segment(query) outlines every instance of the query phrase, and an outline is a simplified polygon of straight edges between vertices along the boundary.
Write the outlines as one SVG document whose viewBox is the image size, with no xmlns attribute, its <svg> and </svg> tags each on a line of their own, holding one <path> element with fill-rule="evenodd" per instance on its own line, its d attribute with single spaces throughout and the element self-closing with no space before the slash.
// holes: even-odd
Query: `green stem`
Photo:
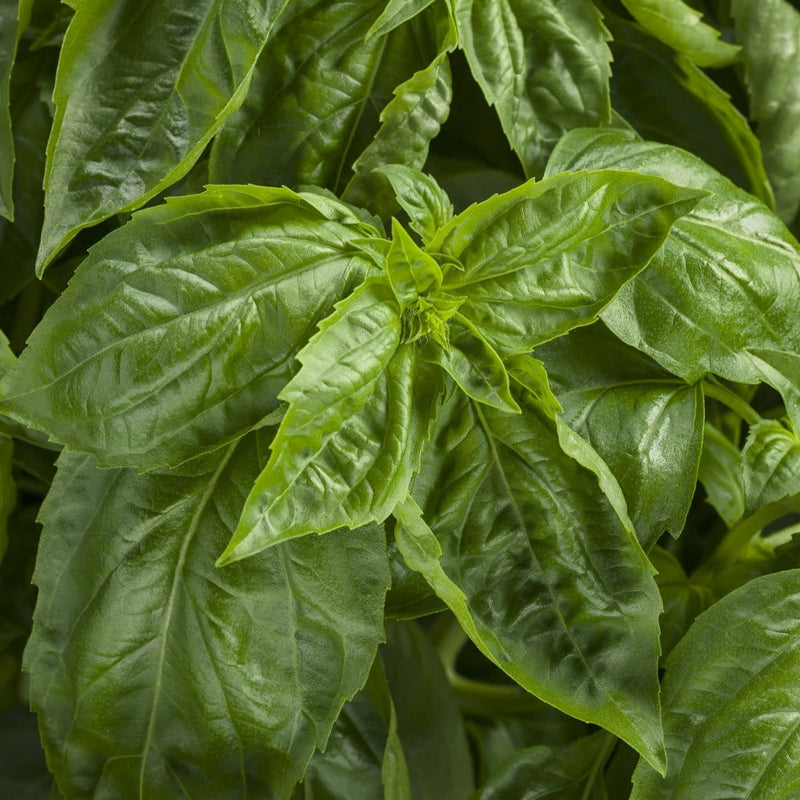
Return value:
<svg viewBox="0 0 800 800">
<path fill-rule="evenodd" d="M 459 701 L 459 705 L 464 713 L 493 719 L 499 715 L 514 716 L 523 715 L 541 711 L 548 707 L 545 703 L 517 686 L 485 683 L 466 678 L 451 670 L 448 677 Z"/>
<path fill-rule="evenodd" d="M 603 770 L 611 755 L 618 741 L 617 737 L 606 731 L 603 745 L 594 761 L 582 794 L 580 800 L 589 800 L 597 778 L 599 773 Z"/>
<path fill-rule="evenodd" d="M 439 655 L 448 676 L 455 671 L 456 662 L 459 654 L 468 640 L 468 636 L 463 630 L 456 617 L 449 612 L 441 616 L 430 630 L 430 637 Z"/>
<path fill-rule="evenodd" d="M 702 381 L 702 385 L 705 396 L 716 400 L 724 404 L 733 411 L 749 425 L 755 425 L 761 421 L 761 416 L 742 398 L 734 392 L 719 382 L 712 378 L 707 378 Z"/>
</svg>

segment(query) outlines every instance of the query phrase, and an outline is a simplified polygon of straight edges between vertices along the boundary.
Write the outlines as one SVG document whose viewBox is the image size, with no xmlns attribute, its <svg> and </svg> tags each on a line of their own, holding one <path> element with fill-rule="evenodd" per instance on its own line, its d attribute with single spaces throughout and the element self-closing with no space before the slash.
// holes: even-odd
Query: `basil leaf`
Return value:
<svg viewBox="0 0 800 800">
<path fill-rule="evenodd" d="M 401 164 L 387 164 L 374 170 L 387 179 L 400 205 L 408 215 L 410 227 L 420 235 L 423 243 L 427 245 L 434 239 L 436 232 L 453 217 L 453 205 L 449 198 L 433 177 L 420 171 Z"/>
<path fill-rule="evenodd" d="M 438 290 L 442 282 L 442 271 L 437 261 L 429 254 L 420 249 L 401 225 L 393 218 L 392 223 L 392 242 L 385 259 L 385 268 L 393 291 L 402 312 L 414 303 L 419 296 Z"/>
<path fill-rule="evenodd" d="M 26 655 L 33 707 L 39 712 L 49 764 L 66 795 L 165 798 L 181 795 L 240 799 L 244 793 L 287 799 L 316 748 L 323 747 L 342 704 L 364 684 L 382 634 L 382 606 L 389 579 L 384 539 L 377 528 L 285 545 L 220 574 L 213 563 L 240 511 L 243 498 L 255 478 L 267 439 L 262 432 L 169 472 L 138 475 L 131 470 L 99 471 L 90 456 L 66 454 L 41 514 L 44 527 L 35 580 L 40 590 L 34 630 Z"/>
<path fill-rule="evenodd" d="M 256 60 L 287 0 L 156 0 L 143 5 L 137 0 L 104 0 L 98 3 L 78 2 L 62 48 L 55 90 L 56 114 L 47 154 L 45 219 L 37 263 L 39 273 L 78 231 L 120 212 L 134 210 L 185 174 L 226 118 L 242 103 Z"/>
<path fill-rule="evenodd" d="M 645 138 L 684 148 L 700 157 L 742 188 L 753 193 L 772 208 L 775 203 L 764 166 L 760 144 L 743 115 L 733 103 L 729 95 L 688 59 L 674 53 L 634 24 L 611 17 L 606 21 L 614 37 L 612 44 L 615 67 L 611 83 L 613 107 Z"/>
<path fill-rule="evenodd" d="M 631 800 L 695 800 L 700 797 L 771 798 L 789 800 L 800 790 L 800 776 L 795 769 L 799 739 L 798 684 L 800 680 L 800 596 L 797 591 L 800 571 L 794 570 L 756 579 L 724 598 L 700 616 L 667 660 L 663 690 L 664 722 L 668 752 L 668 770 L 664 780 L 641 760 L 634 775 L 634 788 Z"/>
<path fill-rule="evenodd" d="M 800 439 L 777 421 L 763 421 L 751 427 L 748 438 L 742 453 L 743 479 L 745 502 L 745 512 L 748 516 L 767 505 L 800 493 Z"/>
<path fill-rule="evenodd" d="M 778 213 L 787 224 L 795 218 L 800 208 L 800 107 L 800 50 L 797 43 L 800 32 L 800 12 L 782 0 L 732 0 L 731 9 L 736 25 L 737 40 L 741 43 L 746 82 L 750 104 L 750 114 L 757 124 L 757 130 L 764 154 L 764 162 L 774 190 Z"/>
<path fill-rule="evenodd" d="M 390 32 L 418 14 L 434 2 L 434 0 L 388 0 L 383 11 L 367 33 L 367 38 L 381 36 Z"/>
<path fill-rule="evenodd" d="M 603 731 L 561 747 L 536 746 L 522 750 L 505 761 L 475 793 L 470 796 L 471 800 L 574 800 L 579 797 L 588 799 L 598 797 L 596 793 L 602 780 L 602 769 L 617 740 Z"/>
<path fill-rule="evenodd" d="M 277 395 L 296 368 L 292 361 L 320 319 L 329 313 L 335 300 L 358 284 L 373 267 L 349 242 L 372 231 L 345 207 L 315 196 L 302 196 L 284 189 L 212 187 L 205 194 L 171 200 L 166 205 L 143 211 L 96 246 L 32 336 L 22 359 L 3 382 L 3 411 L 75 449 L 96 453 L 102 466 L 134 466 L 143 469 L 176 464 L 225 444 L 260 422 L 278 406 Z"/>
<path fill-rule="evenodd" d="M 800 254 L 795 240 L 771 211 L 732 184 L 699 159 L 676 148 L 637 141 L 625 132 L 582 130 L 565 135 L 547 169 L 552 172 L 604 167 L 623 168 L 660 176 L 680 184 L 714 192 L 674 226 L 663 247 L 657 252 L 647 271 L 624 288 L 602 315 L 604 321 L 619 338 L 653 357 L 669 371 L 693 383 L 710 371 L 732 381 L 747 383 L 767 382 L 781 393 L 794 424 L 800 424 L 800 323 L 795 310 L 800 299 Z"/>
<path fill-rule="evenodd" d="M 687 56 L 692 62 L 702 67 L 722 67 L 733 63 L 737 58 L 741 48 L 720 39 L 720 32 L 702 21 L 703 15 L 681 0 L 622 0 L 622 4 L 649 33 L 675 50 Z"/>
<path fill-rule="evenodd" d="M 659 599 L 651 568 L 631 529 L 625 527 L 601 490 L 597 476 L 562 451 L 555 421 L 527 394 L 522 414 L 514 416 L 468 402 L 464 395 L 456 392 L 444 409 L 413 489 L 426 515 L 411 501 L 397 508 L 396 541 L 409 566 L 421 572 L 456 615 L 463 628 L 483 653 L 528 691 L 574 717 L 599 724 L 632 744 L 658 767 L 663 768 L 657 682 Z"/>
<path fill-rule="evenodd" d="M 0 435 L 0 563 L 3 559 L 8 545 L 8 523 L 9 517 L 16 504 L 17 496 L 16 484 L 12 476 L 13 452 L 13 440 Z"/>
<path fill-rule="evenodd" d="M 643 269 L 664 240 L 673 222 L 695 206 L 700 195 L 641 175 L 610 170 L 558 176 L 536 183 L 530 182 L 467 209 L 441 228 L 427 249 L 458 261 L 464 268 L 446 267 L 442 290 L 466 299 L 459 309 L 502 356 L 530 351 L 533 347 L 578 326 L 590 324 L 626 283 Z"/>
<path fill-rule="evenodd" d="M 212 181 L 297 186 L 311 183 L 340 193 L 351 177 L 351 165 L 372 140 L 381 125 L 379 114 L 392 100 L 393 90 L 420 70 L 426 70 L 441 52 L 440 14 L 433 8 L 383 37 L 364 38 L 386 5 L 384 0 L 361 0 L 349 4 L 330 0 L 315 0 L 303 3 L 289 3 L 281 19 L 281 27 L 258 60 L 249 92 L 240 109 L 228 120 L 213 144 L 210 166 Z M 446 116 L 447 101 L 426 94 L 426 107 Z M 432 83 L 444 91 L 444 76 Z M 405 104 L 407 99 L 398 99 L 395 106 Z M 392 128 L 397 122 L 386 120 Z"/>
<path fill-rule="evenodd" d="M 554 391 L 564 410 L 564 420 L 594 447 L 619 481 L 631 519 L 643 548 L 648 551 L 666 530 L 676 536 L 683 530 L 694 492 L 702 445 L 704 406 L 700 385 L 690 386 L 665 372 L 647 357 L 623 344 L 599 324 L 589 328 L 579 329 L 537 348 L 536 355 L 544 361 Z"/>
<path fill-rule="evenodd" d="M 460 41 L 475 79 L 480 86 L 488 103 L 495 107 L 507 138 L 529 177 L 540 174 L 553 147 L 563 133 L 573 127 L 605 124 L 610 120 L 609 80 L 611 55 L 606 42 L 610 38 L 597 8 L 588 0 L 495 0 L 488 2 L 473 0 L 455 0 Z"/>
<path fill-rule="evenodd" d="M 743 481 L 742 453 L 716 426 L 706 422 L 704 430 L 703 447 L 698 477 L 706 490 L 708 502 L 713 506 L 729 528 L 743 517 L 745 509 L 745 495 Z"/>
</svg>

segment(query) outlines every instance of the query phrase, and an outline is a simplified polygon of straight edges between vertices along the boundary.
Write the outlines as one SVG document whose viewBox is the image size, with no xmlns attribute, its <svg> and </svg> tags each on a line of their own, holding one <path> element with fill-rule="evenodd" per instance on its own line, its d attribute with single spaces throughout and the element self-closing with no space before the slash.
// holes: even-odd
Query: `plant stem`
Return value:
<svg viewBox="0 0 800 800">
<path fill-rule="evenodd" d="M 761 416 L 742 398 L 727 387 L 717 381 L 713 378 L 707 378 L 702 381 L 702 385 L 705 396 L 716 400 L 724 404 L 733 411 L 749 425 L 754 425 L 761 421 Z"/>
</svg>

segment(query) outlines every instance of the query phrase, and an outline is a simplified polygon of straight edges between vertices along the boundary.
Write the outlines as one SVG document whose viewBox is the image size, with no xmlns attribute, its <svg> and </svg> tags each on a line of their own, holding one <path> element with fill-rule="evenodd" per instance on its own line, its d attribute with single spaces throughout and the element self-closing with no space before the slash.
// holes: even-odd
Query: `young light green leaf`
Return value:
<svg viewBox="0 0 800 800">
<path fill-rule="evenodd" d="M 575 800 L 579 798 L 594 799 L 602 781 L 603 768 L 617 742 L 616 738 L 605 732 L 598 732 L 589 737 L 579 739 L 566 746 L 558 747 L 537 746 L 524 749 L 507 759 L 468 800 Z"/>
<path fill-rule="evenodd" d="M 491 2 L 476 0 L 455 0 L 460 44 L 488 103 L 495 107 L 506 135 L 529 177 L 541 174 L 550 151 L 564 132 L 578 126 L 602 125 L 610 120 L 609 85 L 611 54 L 606 43 L 609 37 L 600 12 L 590 0 L 498 0 Z"/>
<path fill-rule="evenodd" d="M 319 371 L 326 363 L 326 347 L 333 325 L 306 348 L 304 366 L 282 395 L 292 403 L 273 442 L 271 459 L 251 490 L 234 536 L 218 561 L 219 566 L 251 555 L 276 543 L 310 533 L 324 533 L 343 526 L 352 528 L 374 521 L 383 521 L 406 493 L 419 464 L 421 450 L 437 414 L 444 373 L 425 361 L 415 344 L 399 344 L 399 320 L 383 296 L 375 295 L 371 320 L 361 308 L 349 319 L 341 315 L 335 335 L 351 336 L 352 350 L 344 349 L 327 363 L 327 372 Z M 378 330 L 385 323 L 392 328 L 389 332 Z M 357 302 L 368 300 L 364 291 Z"/>
<path fill-rule="evenodd" d="M 795 433 L 789 430 L 777 421 L 763 421 L 750 428 L 749 435 L 741 456 L 743 471 L 743 479 L 745 502 L 745 514 L 750 515 L 767 505 L 800 493 L 800 440 Z"/>
<path fill-rule="evenodd" d="M 438 134 L 449 113 L 452 96 L 452 78 L 447 54 L 443 51 L 430 65 L 415 74 L 395 89 L 393 98 L 382 111 L 380 117 L 381 127 L 353 165 L 353 176 L 342 196 L 350 202 L 369 207 L 385 218 L 394 211 L 398 202 L 395 193 L 377 168 L 387 163 L 401 163 L 413 168 L 422 168 L 428 155 L 430 143 Z"/>
<path fill-rule="evenodd" d="M 704 427 L 703 446 L 699 469 L 698 478 L 706 491 L 708 501 L 719 514 L 729 528 L 743 517 L 745 509 L 745 496 L 743 480 L 742 452 L 715 426 L 707 422 Z"/>
<path fill-rule="evenodd" d="M 517 188 L 468 208 L 442 228 L 427 248 L 457 261 L 464 269 L 445 267 L 443 290 L 466 299 L 460 309 L 502 356 L 528 352 L 535 346 L 592 321 L 630 279 L 643 269 L 659 248 L 676 219 L 692 210 L 702 195 L 647 176 L 611 170 L 554 176 L 538 183 L 529 182 Z"/>
<path fill-rule="evenodd" d="M 675 50 L 685 55 L 694 63 L 702 67 L 721 67 L 729 65 L 737 59 L 741 48 L 720 39 L 720 32 L 702 21 L 702 13 L 694 9 L 681 0 L 622 0 L 623 5 L 631 14 L 649 33 Z"/>
<path fill-rule="evenodd" d="M 212 187 L 204 194 L 171 200 L 165 205 L 137 213 L 129 224 L 105 238 L 79 267 L 74 278 L 32 336 L 24 357 L 2 383 L 3 401 L 1 410 L 77 450 L 95 453 L 103 466 L 133 466 L 143 469 L 176 464 L 238 437 L 278 407 L 277 395 L 296 369 L 294 359 L 319 321 L 329 314 L 335 301 L 358 285 L 374 265 L 348 242 L 377 232 L 362 223 L 347 207 L 322 198 L 300 196 L 288 190 L 251 187 Z"/>
<path fill-rule="evenodd" d="M 453 216 L 453 205 L 448 196 L 432 176 L 401 164 L 389 164 L 373 170 L 388 180 L 399 204 L 408 215 L 410 227 L 421 236 L 422 242 L 426 245 L 434 239 L 436 232 L 446 224 Z"/>
<path fill-rule="evenodd" d="M 45 220 L 37 263 L 40 273 L 78 231 L 118 213 L 136 209 L 188 172 L 219 127 L 244 99 L 255 62 L 288 0 L 156 0 L 143 5 L 137 0 L 104 1 L 78 4 L 62 48 L 54 96 L 56 113 L 47 153 Z"/>
<path fill-rule="evenodd" d="M 756 579 L 722 599 L 699 617 L 668 658 L 662 694 L 668 757 L 667 775 L 663 779 L 641 760 L 634 775 L 633 800 L 696 800 L 700 798 L 734 798 L 792 800 L 800 793 L 800 773 L 796 770 L 800 738 L 800 569 Z"/>
<path fill-rule="evenodd" d="M 692 383 L 711 372 L 729 380 L 746 383 L 766 382 L 781 393 L 793 424 L 800 427 L 800 319 L 796 311 L 800 301 L 800 253 L 796 242 L 774 214 L 751 196 L 738 189 L 701 160 L 677 148 L 639 141 L 622 131 L 581 130 L 567 134 L 554 152 L 547 171 L 554 173 L 591 168 L 627 169 L 659 176 L 676 183 L 714 192 L 699 203 L 696 209 L 675 224 L 663 247 L 657 252 L 648 269 L 621 290 L 614 302 L 601 314 L 604 322 L 624 341 L 654 357 L 666 369 Z"/>
<path fill-rule="evenodd" d="M 421 572 L 457 617 L 465 631 L 484 654 L 531 693 L 572 716 L 601 725 L 627 741 L 661 770 L 664 766 L 659 713 L 657 674 L 660 600 L 650 565 L 630 528 L 626 528 L 602 492 L 597 475 L 562 452 L 555 420 L 525 395 L 522 415 L 512 415 L 470 402 L 457 391 L 445 407 L 413 488 L 426 517 L 412 501 L 397 509 L 396 543 L 411 567 Z"/>
<path fill-rule="evenodd" d="M 732 0 L 731 9 L 736 25 L 737 39 L 743 47 L 742 57 L 750 105 L 750 115 L 755 121 L 764 156 L 764 162 L 774 191 L 778 213 L 787 224 L 795 218 L 800 208 L 800 96 L 800 12 L 783 0 Z"/>
<path fill-rule="evenodd" d="M 382 36 L 387 34 L 405 22 L 417 15 L 434 2 L 434 0 L 388 0 L 383 11 L 366 34 L 367 39 Z"/>
<path fill-rule="evenodd" d="M 316 748 L 323 748 L 342 704 L 364 684 L 383 632 L 382 609 L 389 578 L 383 532 L 376 527 L 311 541 L 289 543 L 220 574 L 213 559 L 229 536 L 270 439 L 259 431 L 238 443 L 169 472 L 138 475 L 132 470 L 98 470 L 92 457 L 67 453 L 41 515 L 44 526 L 35 580 L 40 590 L 34 630 L 26 655 L 33 707 L 38 711 L 50 765 L 67 797 L 170 798 L 183 795 L 241 800 L 244 795 L 287 799 Z"/>
<path fill-rule="evenodd" d="M 643 548 L 648 551 L 666 530 L 676 536 L 682 532 L 693 497 L 702 445 L 704 407 L 702 390 L 699 385 L 691 386 L 667 373 L 643 354 L 625 345 L 599 325 L 577 329 L 536 349 L 536 355 L 544 361 L 554 391 L 564 410 L 564 420 L 594 447 L 619 481 L 631 519 Z"/>
<path fill-rule="evenodd" d="M 615 66 L 611 82 L 612 101 L 614 106 L 642 137 L 689 150 L 725 175 L 736 184 L 758 197 L 770 207 L 774 207 L 774 199 L 764 165 L 760 143 L 745 118 L 725 91 L 686 57 L 675 53 L 634 24 L 612 16 L 606 21 L 613 35 L 612 48 Z"/>
<path fill-rule="evenodd" d="M 210 165 L 212 181 L 223 183 L 258 183 L 266 185 L 318 185 L 340 194 L 352 175 L 351 168 L 358 155 L 370 144 L 381 125 L 379 114 L 392 100 L 394 90 L 418 71 L 427 69 L 440 53 L 442 36 L 439 21 L 443 15 L 434 7 L 383 37 L 376 37 L 365 42 L 365 35 L 385 7 L 385 0 L 361 0 L 347 3 L 313 0 L 309 2 L 289 3 L 281 19 L 281 27 L 258 60 L 248 95 L 240 109 L 230 117 L 213 144 Z M 415 134 L 398 132 L 409 141 L 416 141 Z"/>
<path fill-rule="evenodd" d="M 437 290 L 442 286 L 442 271 L 437 261 L 429 254 L 419 248 L 408 233 L 394 218 L 392 224 L 392 244 L 386 256 L 385 267 L 392 289 L 402 312 L 414 304 L 418 297 Z"/>
</svg>

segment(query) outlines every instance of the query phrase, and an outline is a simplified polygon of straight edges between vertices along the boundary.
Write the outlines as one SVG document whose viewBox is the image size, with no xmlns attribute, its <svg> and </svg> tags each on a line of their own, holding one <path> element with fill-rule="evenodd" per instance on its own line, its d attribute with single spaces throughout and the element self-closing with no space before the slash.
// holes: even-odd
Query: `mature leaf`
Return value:
<svg viewBox="0 0 800 800">
<path fill-rule="evenodd" d="M 698 477 L 706 491 L 708 501 L 719 514 L 729 528 L 743 517 L 745 509 L 745 496 L 743 480 L 742 452 L 715 426 L 707 422 L 704 428 L 703 447 Z"/>
<path fill-rule="evenodd" d="M 277 395 L 295 371 L 294 357 L 337 300 L 359 283 L 372 266 L 349 242 L 372 231 L 344 207 L 318 196 L 254 187 L 212 187 L 205 194 L 171 200 L 166 205 L 143 211 L 96 246 L 32 336 L 24 356 L 3 383 L 3 411 L 76 449 L 96 453 L 102 466 L 134 466 L 144 469 L 176 464 L 230 441 L 255 425 L 278 406 Z"/>
<path fill-rule="evenodd" d="M 600 489 L 597 475 L 562 452 L 556 423 L 529 394 L 524 398 L 523 413 L 515 416 L 470 403 L 462 393 L 455 393 L 441 414 L 438 428 L 413 489 L 425 511 L 425 522 L 411 506 L 398 508 L 397 544 L 411 567 L 421 572 L 453 611 L 472 640 L 494 662 L 531 693 L 575 717 L 601 725 L 633 745 L 657 766 L 663 766 L 657 684 L 659 598 L 650 566 L 631 529 L 625 527 Z"/>
<path fill-rule="evenodd" d="M 800 440 L 794 432 L 790 431 L 777 421 L 763 421 L 751 427 L 746 444 L 742 452 L 743 480 L 745 500 L 745 513 L 748 515 L 767 505 L 800 493 Z"/>
<path fill-rule="evenodd" d="M 530 182 L 465 210 L 441 228 L 427 249 L 461 263 L 445 267 L 443 290 L 466 299 L 459 309 L 502 356 L 530 351 L 536 345 L 592 321 L 628 281 L 644 268 L 663 242 L 675 220 L 692 209 L 701 195 L 646 176 L 613 170 L 556 176 L 538 183 Z"/>
<path fill-rule="evenodd" d="M 633 800 L 696 800 L 700 798 L 769 798 L 773 800 L 790 800 L 800 793 L 800 773 L 796 770 L 800 743 L 800 569 L 759 578 L 725 597 L 700 616 L 667 660 L 663 690 L 664 718 L 668 755 L 668 770 L 664 780 L 641 760 L 634 775 Z"/>
<path fill-rule="evenodd" d="M 736 23 L 737 38 L 743 49 L 743 60 L 750 104 L 750 115 L 756 121 L 758 136 L 764 152 L 764 162 L 774 190 L 778 213 L 789 224 L 800 210 L 800 97 L 800 12 L 783 0 L 733 0 L 731 10 Z"/>
<path fill-rule="evenodd" d="M 323 747 L 342 704 L 364 684 L 382 634 L 382 606 L 389 579 L 383 535 L 377 528 L 283 545 L 242 565 L 218 573 L 213 561 L 236 523 L 244 497 L 256 475 L 268 439 L 261 430 L 241 441 L 169 472 L 138 475 L 132 470 L 98 470 L 92 457 L 66 453 L 41 515 L 44 527 L 35 580 L 40 589 L 34 629 L 26 655 L 33 706 L 40 715 L 48 762 L 66 796 L 165 799 L 182 795 L 213 798 L 288 797 L 316 748 Z"/>
<path fill-rule="evenodd" d="M 343 3 L 338 0 L 314 0 L 302 3 L 289 3 L 281 21 L 281 28 L 259 59 L 247 97 L 239 111 L 230 118 L 214 142 L 211 159 L 211 176 L 214 181 L 296 186 L 310 183 L 341 192 L 351 176 L 351 166 L 380 128 L 379 114 L 392 100 L 393 91 L 418 71 L 427 69 L 440 53 L 439 15 L 434 8 L 384 36 L 376 36 L 365 42 L 365 36 L 386 5 L 384 0 L 365 0 Z M 426 107 L 432 102 L 445 117 L 447 103 L 427 96 Z M 408 101 L 398 98 L 396 102 L 402 105 Z"/>
<path fill-rule="evenodd" d="M 0 795 L 6 800 L 50 800 L 54 786 L 53 777 L 48 771 L 39 738 L 39 733 L 35 716 L 23 707 L 19 706 L 13 709 L 0 711 Z"/>
<path fill-rule="evenodd" d="M 604 731 L 562 747 L 537 746 L 522 750 L 504 762 L 470 798 L 470 800 L 575 800 L 580 797 L 587 799 L 597 797 L 593 792 L 602 780 L 602 769 L 616 740 Z"/>
<path fill-rule="evenodd" d="M 419 234 L 424 244 L 431 242 L 439 229 L 445 225 L 453 216 L 453 205 L 448 196 L 432 176 L 400 164 L 388 164 L 374 170 L 386 178 L 391 186 L 399 204 L 408 215 L 410 227 Z"/>
<path fill-rule="evenodd" d="M 681 0 L 622 0 L 623 5 L 631 14 L 649 33 L 675 50 L 687 56 L 692 62 L 702 67 L 724 67 L 735 61 L 741 48 L 720 39 L 720 32 L 702 21 L 702 14 Z"/>
<path fill-rule="evenodd" d="M 37 264 L 40 272 L 78 231 L 120 212 L 134 210 L 187 172 L 226 118 L 241 104 L 249 84 L 254 64 L 287 0 L 157 0 L 142 5 L 138 0 L 105 0 L 77 3 L 61 52 L 55 91 L 56 114 L 48 148 L 45 217 Z"/>
<path fill-rule="evenodd" d="M 387 623 L 387 644 L 381 648 L 381 656 L 392 697 L 397 710 L 399 732 L 408 765 L 414 800 L 463 800 L 473 790 L 472 761 L 457 700 L 444 671 L 440 657 L 422 630 L 415 623 Z"/>
<path fill-rule="evenodd" d="M 555 393 L 564 409 L 564 419 L 594 447 L 618 480 L 625 496 L 628 512 L 644 550 L 648 551 L 666 530 L 676 536 L 683 530 L 693 496 L 702 445 L 704 405 L 700 385 L 691 386 L 671 376 L 645 356 L 620 342 L 599 325 L 589 328 L 578 329 L 538 348 L 535 354 L 544 361 Z"/>
<path fill-rule="evenodd" d="M 739 186 L 752 193 L 771 206 L 774 201 L 763 163 L 760 143 L 727 93 L 686 57 L 676 54 L 634 24 L 612 17 L 606 21 L 613 34 L 614 71 L 611 84 L 613 106 L 644 138 L 684 148 L 703 159 Z"/>
<path fill-rule="evenodd" d="M 625 132 L 584 130 L 568 133 L 552 156 L 549 172 L 606 167 L 627 169 L 660 176 L 679 184 L 714 192 L 676 224 L 645 272 L 625 287 L 602 315 L 604 321 L 618 337 L 652 356 L 669 371 L 692 383 L 711 371 L 729 380 L 747 383 L 767 382 L 781 393 L 794 424 L 800 425 L 800 319 L 796 312 L 800 299 L 800 254 L 796 242 L 777 217 L 759 202 L 738 189 L 699 159 L 677 148 L 637 141 Z"/>
<path fill-rule="evenodd" d="M 383 11 L 367 33 L 367 37 L 377 37 L 389 33 L 403 23 L 417 15 L 434 2 L 434 0 L 388 0 Z"/>
<path fill-rule="evenodd" d="M 311 533 L 324 533 L 343 526 L 354 528 L 372 521 L 383 521 L 408 490 L 411 479 L 418 468 L 422 446 L 428 438 L 438 410 L 443 374 L 440 369 L 427 363 L 414 344 L 400 344 L 392 353 L 390 340 L 370 365 L 368 350 L 377 344 L 385 309 L 390 307 L 381 300 L 370 321 L 363 315 L 337 327 L 342 333 L 363 334 L 348 365 L 345 352 L 341 361 L 330 360 L 331 370 L 320 371 L 326 352 L 324 335 L 315 342 L 323 346 L 307 349 L 308 360 L 282 396 L 292 403 L 272 444 L 272 456 L 250 492 L 239 525 L 218 563 L 223 564 L 249 556 L 278 542 Z M 304 394 L 306 382 L 323 387 Z M 372 366 L 371 380 L 358 372 Z"/>
<path fill-rule="evenodd" d="M 455 0 L 460 40 L 473 74 L 489 104 L 495 107 L 507 137 L 529 177 L 541 174 L 550 151 L 563 133 L 571 128 L 604 124 L 610 120 L 609 82 L 611 54 L 606 43 L 609 36 L 599 11 L 590 0 L 497 0 L 490 2 L 475 0 Z"/>
</svg>

